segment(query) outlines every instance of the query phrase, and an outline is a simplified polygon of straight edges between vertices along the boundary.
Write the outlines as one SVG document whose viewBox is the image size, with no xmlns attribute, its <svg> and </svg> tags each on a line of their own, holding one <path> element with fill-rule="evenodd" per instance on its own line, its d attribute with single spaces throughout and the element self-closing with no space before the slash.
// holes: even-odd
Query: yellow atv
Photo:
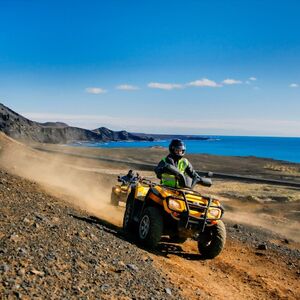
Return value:
<svg viewBox="0 0 300 300">
<path fill-rule="evenodd" d="M 118 176 L 118 182 L 120 182 L 112 187 L 110 204 L 114 206 L 118 206 L 120 202 L 126 203 L 127 199 L 128 196 L 131 190 L 131 186 L 138 181 L 139 177 L 138 173 L 135 174 L 132 170 L 128 170 L 130 171 L 126 175 L 122 176 Z"/>
<path fill-rule="evenodd" d="M 168 235 L 173 242 L 182 243 L 189 237 L 197 241 L 199 251 L 202 257 L 210 259 L 218 256 L 224 247 L 226 238 L 226 230 L 222 218 L 224 211 L 219 201 L 210 197 L 204 196 L 192 189 L 195 184 L 201 184 L 207 186 L 212 184 L 211 179 L 206 177 L 198 177 L 191 185 L 178 189 L 154 183 L 147 179 L 141 178 L 131 185 L 126 204 L 126 208 L 123 220 L 123 229 L 125 234 L 136 235 L 141 243 L 146 246 L 152 248 L 156 247 L 161 239 L 162 235 Z M 212 177 L 212 172 L 208 174 Z"/>
</svg>

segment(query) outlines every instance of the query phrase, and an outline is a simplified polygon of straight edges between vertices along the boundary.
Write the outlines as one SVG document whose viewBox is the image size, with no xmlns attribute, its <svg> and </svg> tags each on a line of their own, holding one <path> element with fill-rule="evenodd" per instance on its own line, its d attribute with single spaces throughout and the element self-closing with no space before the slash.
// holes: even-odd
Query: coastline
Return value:
<svg viewBox="0 0 300 300">
<path fill-rule="evenodd" d="M 220 156 L 245 157 L 257 157 L 265 159 L 271 159 L 295 163 L 300 163 L 300 138 L 265 137 L 230 136 L 212 136 L 208 139 L 204 140 L 187 140 L 183 139 L 187 147 L 187 154 L 207 154 Z M 116 148 L 144 148 L 161 147 L 167 149 L 170 142 L 170 140 L 164 139 L 165 140 L 145 141 L 109 141 L 97 143 L 98 142 L 83 142 L 79 141 L 74 143 L 68 144 L 68 146 L 115 149 Z"/>
</svg>

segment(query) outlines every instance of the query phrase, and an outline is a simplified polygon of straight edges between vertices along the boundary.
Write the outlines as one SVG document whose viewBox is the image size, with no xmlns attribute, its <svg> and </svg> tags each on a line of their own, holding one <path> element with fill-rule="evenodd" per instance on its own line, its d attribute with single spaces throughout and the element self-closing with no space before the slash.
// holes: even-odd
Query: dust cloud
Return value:
<svg viewBox="0 0 300 300">
<path fill-rule="evenodd" d="M 90 213 L 95 216 L 110 222 L 118 226 L 120 226 L 124 211 L 120 208 L 116 208 L 109 205 L 111 188 L 113 181 L 114 176 L 107 174 L 103 174 L 86 170 L 81 170 L 83 161 L 82 159 L 68 157 L 56 154 L 44 153 L 39 152 L 25 145 L 19 143 L 6 141 L 6 143 L 1 142 L 0 165 L 5 169 L 14 174 L 39 183 L 49 193 Z"/>
<path fill-rule="evenodd" d="M 300 242 L 299 227 L 299 222 L 293 220 L 289 220 L 285 218 L 272 216 L 272 215 L 261 213 L 257 213 L 245 212 L 236 210 L 235 212 L 230 211 L 225 213 L 225 218 L 233 222 L 240 224 L 245 224 L 263 228 L 270 231 L 281 235 L 296 242 Z"/>
</svg>

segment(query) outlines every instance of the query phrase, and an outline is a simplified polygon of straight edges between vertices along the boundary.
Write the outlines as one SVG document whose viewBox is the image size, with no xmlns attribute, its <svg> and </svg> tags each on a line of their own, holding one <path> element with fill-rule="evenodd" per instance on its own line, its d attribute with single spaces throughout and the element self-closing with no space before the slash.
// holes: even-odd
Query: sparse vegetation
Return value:
<svg viewBox="0 0 300 300">
<path fill-rule="evenodd" d="M 299 174 L 300 172 L 300 168 L 295 166 L 284 165 L 271 163 L 267 163 L 264 167 L 264 169 L 270 170 L 273 171 L 285 173 L 290 174 Z"/>
</svg>

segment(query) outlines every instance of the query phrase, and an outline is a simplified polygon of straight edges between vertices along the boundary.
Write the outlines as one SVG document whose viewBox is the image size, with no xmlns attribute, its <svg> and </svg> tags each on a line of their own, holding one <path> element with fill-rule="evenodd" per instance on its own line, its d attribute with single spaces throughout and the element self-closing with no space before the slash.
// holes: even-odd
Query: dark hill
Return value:
<svg viewBox="0 0 300 300">
<path fill-rule="evenodd" d="M 69 126 L 68 124 L 61 122 L 49 122 L 41 123 L 30 120 L 17 113 L 0 103 L 0 130 L 12 138 L 26 142 L 32 142 L 62 144 L 71 143 L 77 141 L 95 142 L 108 141 L 147 141 L 160 140 L 162 139 L 167 140 L 175 138 L 178 138 L 186 140 L 203 140 L 210 139 L 207 137 L 198 136 L 192 135 L 181 135 L 159 134 L 131 133 L 124 130 L 120 131 L 114 131 L 104 127 L 102 127 L 92 130 Z"/>
<path fill-rule="evenodd" d="M 153 139 L 146 136 L 141 137 L 124 131 L 120 131 L 116 132 L 103 127 L 93 131 L 85 129 L 69 126 L 67 124 L 59 122 L 52 122 L 40 123 L 29 120 L 0 103 L 0 131 L 15 139 L 27 142 L 54 143 L 68 143 L 76 141 L 88 141 L 93 142 L 108 141 L 112 140 L 116 141 L 121 140 L 151 140 Z"/>
<path fill-rule="evenodd" d="M 175 138 L 185 140 L 207 140 L 211 139 L 211 137 L 195 135 L 183 135 L 165 134 L 152 134 L 138 133 L 134 133 L 135 136 L 142 138 L 142 139 L 146 137 L 151 138 L 154 140 L 170 140 Z"/>
<path fill-rule="evenodd" d="M 145 135 L 141 136 L 137 134 L 133 134 L 128 132 L 124 130 L 120 131 L 114 131 L 104 127 L 101 127 L 92 131 L 100 135 L 101 135 L 103 140 L 134 140 L 139 141 L 148 140 L 150 141 L 155 140 L 149 135 Z"/>
</svg>

